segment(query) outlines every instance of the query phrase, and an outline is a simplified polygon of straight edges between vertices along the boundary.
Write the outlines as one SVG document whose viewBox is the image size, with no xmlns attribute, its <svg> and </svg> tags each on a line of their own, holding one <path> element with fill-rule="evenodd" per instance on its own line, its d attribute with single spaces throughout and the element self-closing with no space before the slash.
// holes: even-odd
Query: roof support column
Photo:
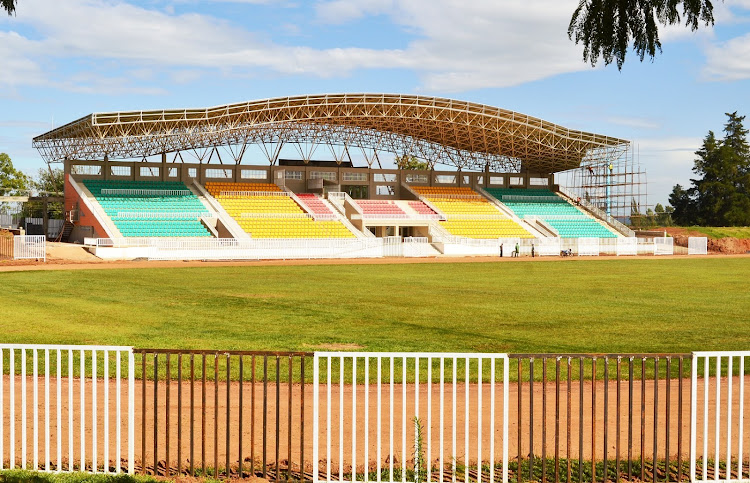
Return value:
<svg viewBox="0 0 750 483">
<path fill-rule="evenodd" d="M 164 151 L 161 155 L 161 164 L 160 175 L 161 181 L 165 181 L 168 179 L 167 176 L 167 157 L 165 152 Z"/>
</svg>

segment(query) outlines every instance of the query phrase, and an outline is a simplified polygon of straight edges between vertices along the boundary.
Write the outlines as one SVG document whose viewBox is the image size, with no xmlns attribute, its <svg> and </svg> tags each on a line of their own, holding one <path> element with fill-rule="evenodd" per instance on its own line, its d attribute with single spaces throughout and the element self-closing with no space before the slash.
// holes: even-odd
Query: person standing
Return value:
<svg viewBox="0 0 750 483">
<path fill-rule="evenodd" d="M 520 249 L 520 247 L 518 241 L 515 245 L 515 250 L 513 256 L 515 257 L 519 257 Z"/>
<path fill-rule="evenodd" d="M 535 247 L 533 242 L 532 244 L 531 251 L 531 255 L 533 259 L 535 256 Z"/>
<path fill-rule="evenodd" d="M 500 248 L 500 256 L 502 259 L 503 255 L 503 243 L 501 243 Z"/>
</svg>

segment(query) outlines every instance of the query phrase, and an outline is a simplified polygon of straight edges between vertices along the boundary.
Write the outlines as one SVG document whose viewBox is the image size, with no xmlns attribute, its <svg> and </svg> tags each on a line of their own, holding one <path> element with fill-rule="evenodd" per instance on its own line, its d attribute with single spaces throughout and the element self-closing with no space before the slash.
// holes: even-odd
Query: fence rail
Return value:
<svg viewBox="0 0 750 483">
<path fill-rule="evenodd" d="M 314 392 L 313 399 L 313 460 L 320 463 L 313 468 L 313 481 L 444 481 L 447 475 L 454 480 L 461 472 L 463 481 L 496 481 L 496 474 L 504 482 L 508 482 L 508 357 L 502 354 L 400 353 L 371 353 L 331 352 L 315 354 L 313 369 Z"/>
<path fill-rule="evenodd" d="M 101 195 L 115 195 L 138 196 L 191 196 L 193 193 L 189 190 L 177 190 L 155 189 L 101 189 Z"/>
<path fill-rule="evenodd" d="M 0 470 L 17 468 L 50 471 L 85 471 L 110 473 L 133 472 L 134 424 L 133 359 L 130 347 L 35 345 L 1 344 L 0 352 Z M 27 434 L 30 425 L 32 435 Z"/>
<path fill-rule="evenodd" d="M 16 235 L 14 238 L 13 259 L 40 259 L 46 261 L 46 235 Z"/>
<path fill-rule="evenodd" d="M 746 480 L 750 479 L 750 470 L 744 448 L 750 443 L 744 422 L 745 412 L 745 361 L 750 355 L 750 351 L 744 352 L 695 352 L 692 356 L 693 369 L 691 381 L 691 414 L 690 421 L 692 434 L 690 452 L 690 478 L 692 482 L 705 482 L 713 480 L 729 481 Z M 703 382 L 698 384 L 698 374 L 702 366 Z"/>
</svg>

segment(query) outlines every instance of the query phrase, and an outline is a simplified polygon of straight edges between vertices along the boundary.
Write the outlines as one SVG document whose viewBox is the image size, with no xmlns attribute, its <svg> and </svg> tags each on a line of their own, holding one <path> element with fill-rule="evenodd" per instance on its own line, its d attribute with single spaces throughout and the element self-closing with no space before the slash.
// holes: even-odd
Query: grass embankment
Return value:
<svg viewBox="0 0 750 483">
<path fill-rule="evenodd" d="M 729 237 L 740 239 L 750 239 L 750 227 L 716 227 L 694 226 L 687 227 L 680 227 L 693 232 L 697 232 L 714 239 L 719 239 Z"/>
</svg>

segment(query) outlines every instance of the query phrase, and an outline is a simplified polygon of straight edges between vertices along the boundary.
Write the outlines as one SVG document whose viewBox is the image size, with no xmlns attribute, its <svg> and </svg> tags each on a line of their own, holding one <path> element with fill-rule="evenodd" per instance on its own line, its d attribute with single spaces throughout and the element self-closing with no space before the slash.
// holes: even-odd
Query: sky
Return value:
<svg viewBox="0 0 750 483">
<path fill-rule="evenodd" d="M 0 15 L 0 152 L 9 153 L 16 167 L 31 175 L 46 166 L 32 145 L 32 137 L 93 112 L 201 107 L 290 95 L 349 92 L 398 93 L 450 97 L 517 111 L 567 127 L 632 140 L 635 159 L 648 176 L 648 204 L 666 203 L 674 184 L 689 185 L 696 151 L 710 129 L 720 134 L 728 112 L 750 113 L 750 0 L 715 0 L 715 26 L 693 32 L 683 27 L 662 28 L 663 53 L 641 63 L 631 51 L 621 72 L 615 65 L 593 67 L 582 60 L 582 47 L 567 39 L 567 27 L 578 0 L 200 0 L 19 0 L 16 16 Z M 263 165 L 260 158 L 243 162 Z"/>
</svg>

